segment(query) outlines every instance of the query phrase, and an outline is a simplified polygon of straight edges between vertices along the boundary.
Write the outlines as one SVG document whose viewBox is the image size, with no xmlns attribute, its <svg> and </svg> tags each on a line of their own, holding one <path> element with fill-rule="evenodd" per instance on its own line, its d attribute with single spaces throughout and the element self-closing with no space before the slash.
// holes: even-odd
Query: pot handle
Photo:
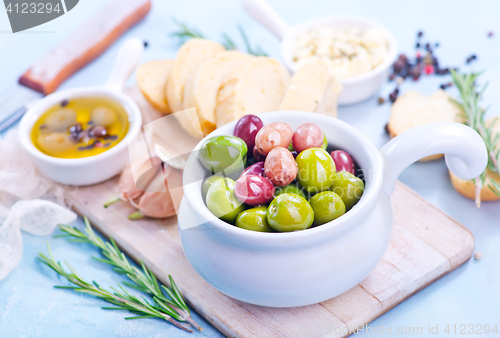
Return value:
<svg viewBox="0 0 500 338">
<path fill-rule="evenodd" d="M 477 177 L 485 170 L 488 160 L 487 150 L 483 140 L 478 133 L 471 128 L 460 123 L 446 122 L 437 122 L 415 127 L 394 138 L 384 146 L 379 151 L 385 163 L 383 189 L 389 196 L 393 193 L 397 179 L 401 172 L 411 164 L 427 156 L 444 153 L 447 166 L 452 173 L 462 179 L 472 179 Z"/>
<path fill-rule="evenodd" d="M 142 41 L 137 38 L 128 38 L 122 45 L 114 62 L 111 72 L 105 85 L 107 87 L 114 90 L 121 91 L 140 59 L 144 49 L 144 45 Z"/>
<path fill-rule="evenodd" d="M 241 2 L 243 7 L 253 18 L 265 27 L 274 34 L 277 38 L 281 40 L 285 34 L 290 28 L 288 24 L 279 16 L 265 0 L 242 0 Z"/>
</svg>

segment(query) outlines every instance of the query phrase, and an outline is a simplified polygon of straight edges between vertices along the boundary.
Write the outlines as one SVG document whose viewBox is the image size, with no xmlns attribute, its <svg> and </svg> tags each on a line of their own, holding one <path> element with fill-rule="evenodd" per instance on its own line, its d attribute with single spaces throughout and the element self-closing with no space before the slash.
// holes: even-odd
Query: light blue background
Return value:
<svg viewBox="0 0 500 338">
<path fill-rule="evenodd" d="M 61 336 L 82 337 L 183 337 L 188 335 L 159 320 L 124 321 L 124 312 L 100 310 L 106 304 L 102 301 L 66 290 L 52 289 L 53 284 L 64 283 L 51 271 L 35 260 L 38 252 L 45 252 L 45 241 L 50 240 L 55 257 L 68 261 L 87 279 L 95 278 L 104 287 L 123 280 L 101 264 L 89 258 L 98 252 L 88 245 L 70 244 L 66 240 L 23 234 L 24 252 L 22 262 L 0 285 L 0 337 L 57 337 Z M 457 270 L 442 278 L 371 323 L 371 327 L 422 327 L 426 333 L 429 326 L 439 325 L 440 334 L 447 324 L 497 324 L 500 330 L 500 202 L 484 202 L 480 210 L 476 208 L 473 202 L 456 193 L 450 183 L 444 161 L 414 164 L 401 175 L 401 180 L 471 230 L 476 240 L 476 250 L 482 252 L 483 258 L 479 261 L 471 260 Z M 412 54 L 417 30 L 425 30 L 425 41 L 438 41 L 440 45 L 436 52 L 442 65 L 458 66 L 465 70 L 464 60 L 474 52 L 479 58 L 472 66 L 475 70 L 485 70 L 479 81 L 491 83 L 484 97 L 484 106 L 491 105 L 488 116 L 500 115 L 500 19 L 500 1 L 382 1 L 270 0 L 272 5 L 291 25 L 326 14 L 353 14 L 367 17 L 382 23 L 394 33 L 401 51 Z M 280 58 L 278 41 L 249 17 L 240 6 L 239 1 L 161 1 L 157 0 L 146 20 L 135 27 L 122 38 L 136 36 L 150 42 L 141 62 L 174 57 L 178 44 L 169 34 L 174 30 L 173 17 L 197 27 L 211 38 L 218 39 L 222 32 L 226 32 L 242 45 L 236 26 L 242 24 L 253 44 L 258 44 L 272 56 Z M 34 62 L 101 7 L 103 0 L 82 0 L 72 11 L 54 21 L 15 35 L 11 33 L 5 12 L 0 11 L 0 92 L 4 91 Z M 375 97 L 360 104 L 339 108 L 339 118 L 350 123 L 363 132 L 378 148 L 388 141 L 383 129 L 390 112 L 390 104 L 378 106 Z M 103 55 L 65 83 L 62 88 L 104 83 L 119 44 L 115 44 Z M 427 95 L 436 90 L 441 83 L 451 81 L 448 77 L 424 77 L 419 82 L 405 81 L 400 90 L 415 89 Z M 192 336 L 219 337 L 221 333 L 194 314 L 205 330 Z M 386 84 L 379 93 L 385 97 L 394 89 L 394 84 Z M 496 36 L 487 39 L 487 31 L 494 31 Z"/>
</svg>

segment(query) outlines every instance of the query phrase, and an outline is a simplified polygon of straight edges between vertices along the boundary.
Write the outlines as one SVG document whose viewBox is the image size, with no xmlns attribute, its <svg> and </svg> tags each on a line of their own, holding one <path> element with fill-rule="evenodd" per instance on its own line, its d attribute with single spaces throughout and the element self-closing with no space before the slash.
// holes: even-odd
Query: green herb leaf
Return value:
<svg viewBox="0 0 500 338">
<path fill-rule="evenodd" d="M 87 217 L 83 217 L 86 226 L 85 233 L 73 227 L 62 225 L 58 227 L 70 238 L 78 239 L 84 242 L 89 243 L 99 248 L 102 254 L 106 259 L 91 257 L 98 261 L 112 266 L 117 273 L 126 275 L 131 282 L 122 282 L 123 285 L 138 290 L 147 294 L 153 296 L 154 304 L 150 304 L 144 299 L 140 299 L 131 295 L 119 284 L 120 291 L 112 287 L 113 296 L 128 300 L 133 303 L 137 303 L 146 308 L 151 312 L 157 312 L 166 315 L 179 321 L 187 321 L 199 330 L 203 329 L 191 318 L 189 309 L 183 299 L 181 294 L 172 277 L 169 275 L 170 288 L 164 285 L 160 285 L 157 278 L 149 268 L 141 261 L 139 262 L 141 269 L 131 265 L 124 253 L 121 252 L 113 238 L 108 242 L 104 242 L 93 230 Z M 76 272 L 72 270 L 73 274 L 77 276 Z M 167 296 L 161 291 L 165 290 Z M 113 303 L 117 305 L 122 305 L 119 303 Z M 99 285 L 95 285 L 99 290 Z M 84 279 L 78 276 L 82 281 Z"/>
<path fill-rule="evenodd" d="M 185 42 L 187 40 L 191 38 L 207 38 L 196 28 L 187 26 L 186 24 L 180 22 L 175 19 L 172 19 L 177 26 L 177 30 L 170 34 L 173 36 L 180 38 L 181 42 Z M 252 48 L 246 34 L 243 29 L 239 24 L 238 29 L 246 47 L 247 53 L 251 54 L 255 56 L 268 56 L 268 54 L 259 46 Z M 238 50 L 237 46 L 234 41 L 230 36 L 223 32 L 222 37 L 222 43 L 227 50 Z M 117 200 L 113 199 L 108 202 L 113 204 Z M 106 208 L 109 204 L 105 204 Z"/>
<path fill-rule="evenodd" d="M 489 83 L 486 83 L 478 92 L 476 79 L 483 72 L 463 74 L 456 72 L 453 68 L 450 71 L 454 83 L 460 93 L 461 103 L 451 98 L 451 101 L 458 105 L 463 111 L 466 119 L 466 124 L 477 132 L 482 138 L 485 144 L 488 154 L 488 163 L 487 168 L 493 172 L 500 173 L 500 154 L 497 146 L 500 136 L 493 129 L 494 123 L 487 126 L 485 122 L 484 117 L 486 110 L 479 106 L 479 102 Z M 486 173 L 485 171 L 480 177 L 480 184 L 476 184 L 476 204 L 480 206 L 480 191 L 484 184 Z M 478 178 L 475 179 L 476 183 Z"/>
</svg>

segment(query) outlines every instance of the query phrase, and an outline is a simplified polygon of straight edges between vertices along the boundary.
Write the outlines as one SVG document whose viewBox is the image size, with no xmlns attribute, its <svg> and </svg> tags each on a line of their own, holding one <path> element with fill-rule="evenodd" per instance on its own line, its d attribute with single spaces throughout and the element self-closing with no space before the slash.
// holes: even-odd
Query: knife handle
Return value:
<svg viewBox="0 0 500 338">
<path fill-rule="evenodd" d="M 64 81 L 101 54 L 116 40 L 125 32 L 135 24 L 144 18 L 151 8 L 151 0 L 113 0 L 92 17 L 41 59 L 20 77 L 19 83 L 43 94 L 47 95 L 55 91 L 58 87 Z"/>
</svg>

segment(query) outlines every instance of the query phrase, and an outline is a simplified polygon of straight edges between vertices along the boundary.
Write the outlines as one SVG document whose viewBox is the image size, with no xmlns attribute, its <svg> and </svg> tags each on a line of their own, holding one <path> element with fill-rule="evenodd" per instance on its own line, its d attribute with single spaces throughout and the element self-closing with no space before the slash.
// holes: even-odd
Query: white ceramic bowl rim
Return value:
<svg viewBox="0 0 500 338">
<path fill-rule="evenodd" d="M 293 111 L 280 111 L 258 114 L 265 123 L 269 116 L 284 116 L 280 120 L 286 122 L 287 117 L 291 118 L 304 119 L 304 114 L 314 114 L 313 122 L 321 121 L 321 125 L 326 127 L 330 124 L 335 124 L 349 133 L 352 138 L 360 142 L 369 155 L 368 161 L 375 172 L 366 182 L 365 190 L 359 202 L 350 210 L 340 217 L 330 222 L 304 230 L 292 232 L 274 233 L 255 232 L 237 227 L 215 217 L 207 208 L 201 196 L 201 184 L 190 184 L 192 181 L 194 166 L 201 166 L 196 155 L 208 138 L 219 135 L 232 135 L 237 120 L 221 127 L 207 136 L 197 144 L 187 163 L 183 176 L 184 195 L 191 210 L 196 210 L 195 214 L 202 224 L 210 222 L 217 229 L 241 239 L 260 240 L 264 241 L 268 244 L 274 240 L 278 241 L 317 236 L 343 224 L 352 224 L 352 220 L 365 216 L 377 202 L 381 191 L 383 176 L 383 163 L 378 151 L 372 143 L 360 132 L 348 124 L 340 120 L 323 115 L 312 113 Z M 196 181 L 200 181 L 205 178 L 196 177 Z"/>
<path fill-rule="evenodd" d="M 339 82 L 348 84 L 361 82 L 369 78 L 376 76 L 391 66 L 394 62 L 397 56 L 397 45 L 395 37 L 389 30 L 379 23 L 362 17 L 349 15 L 329 15 L 307 21 L 294 26 L 285 34 L 281 46 L 281 50 L 282 56 L 287 65 L 291 69 L 296 69 L 295 65 L 291 61 L 291 57 L 295 44 L 296 37 L 299 32 L 313 28 L 333 26 L 331 24 L 345 24 L 346 26 L 375 27 L 381 29 L 385 34 L 388 41 L 388 53 L 383 62 L 368 72 L 351 77 L 342 79 L 338 79 Z"/>
<path fill-rule="evenodd" d="M 142 118 L 139 107 L 130 97 L 119 91 L 108 88 L 104 86 L 92 86 L 88 87 L 73 88 L 56 92 L 45 97 L 28 110 L 21 121 L 19 128 L 19 135 L 21 143 L 26 150 L 32 155 L 44 161 L 55 165 L 72 166 L 78 166 L 82 164 L 90 164 L 94 162 L 98 162 L 103 158 L 112 156 L 127 146 L 131 138 L 135 137 L 140 130 Z M 129 118 L 129 128 L 124 138 L 117 144 L 113 147 L 97 155 L 74 159 L 68 159 L 53 157 L 45 154 L 36 148 L 32 142 L 31 137 L 32 128 L 39 117 L 49 109 L 63 100 L 70 100 L 79 97 L 104 97 L 113 100 L 123 106 Z"/>
</svg>

